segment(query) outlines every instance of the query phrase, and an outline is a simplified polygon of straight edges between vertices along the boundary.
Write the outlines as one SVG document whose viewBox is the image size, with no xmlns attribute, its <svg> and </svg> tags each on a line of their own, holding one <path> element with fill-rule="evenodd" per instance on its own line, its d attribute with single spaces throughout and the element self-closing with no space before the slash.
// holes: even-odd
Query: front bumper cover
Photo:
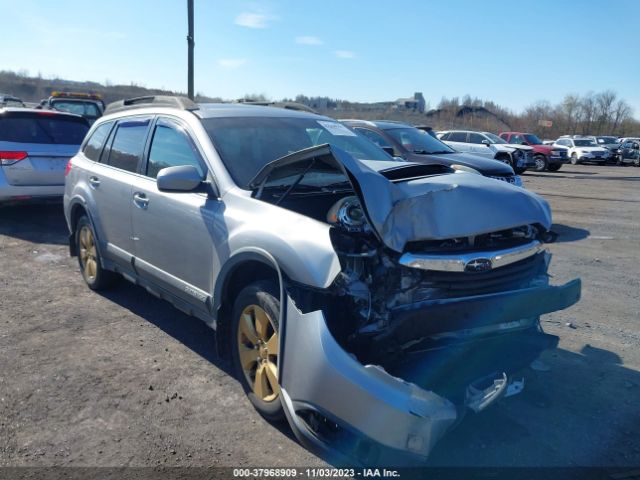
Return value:
<svg viewBox="0 0 640 480">
<path fill-rule="evenodd" d="M 462 411 L 451 400 L 405 380 L 391 375 L 379 366 L 362 364 L 338 344 L 327 327 L 323 312 L 319 310 L 306 313 L 299 311 L 291 298 L 287 296 L 286 320 L 282 329 L 280 374 L 283 404 L 292 428 L 300 441 L 313 449 L 328 450 L 335 454 L 330 441 L 317 434 L 304 419 L 302 412 L 313 410 L 369 444 L 377 446 L 375 458 L 367 457 L 367 462 L 376 463 L 382 459 L 392 460 L 379 452 L 396 452 L 391 455 L 425 459 L 436 443 L 459 419 Z M 424 318 L 414 320 L 428 330 L 432 313 L 442 318 L 455 319 L 465 310 L 467 318 L 471 312 L 480 312 L 484 315 L 497 316 L 498 320 L 489 323 L 508 322 L 512 319 L 535 315 L 565 308 L 576 302 L 580 295 L 580 280 L 575 280 L 559 287 L 544 287 L 477 297 L 462 306 L 456 306 L 456 302 L 444 303 L 429 311 L 429 322 Z M 363 462 L 358 457 L 359 445 L 353 445 L 353 455 L 346 455 L 357 463 Z M 552 347 L 555 342 L 546 342 L 545 346 Z"/>
</svg>

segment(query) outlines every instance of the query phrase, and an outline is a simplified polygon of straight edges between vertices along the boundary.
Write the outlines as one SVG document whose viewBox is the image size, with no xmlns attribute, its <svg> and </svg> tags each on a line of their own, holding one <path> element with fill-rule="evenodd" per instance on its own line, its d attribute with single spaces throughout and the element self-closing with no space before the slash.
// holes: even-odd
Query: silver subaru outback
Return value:
<svg viewBox="0 0 640 480">
<path fill-rule="evenodd" d="M 557 337 L 542 332 L 539 316 L 568 307 L 580 299 L 580 280 L 552 287 L 547 272 L 550 256 L 542 245 L 552 237 L 549 205 L 534 193 L 474 173 L 456 171 L 447 166 L 398 162 L 335 120 L 307 112 L 239 104 L 197 104 L 177 97 L 149 97 L 113 103 L 94 125 L 67 170 L 64 204 L 72 256 L 77 254 L 83 278 L 91 289 L 102 289 L 120 275 L 208 323 L 215 331 L 219 349 L 231 356 L 239 380 L 255 408 L 270 421 L 286 418 L 300 441 L 310 448 L 343 455 L 347 462 L 396 464 L 424 460 L 437 441 L 468 412 L 479 412 L 502 398 L 519 393 L 525 385 L 517 374 L 545 349 L 557 346 Z"/>
</svg>

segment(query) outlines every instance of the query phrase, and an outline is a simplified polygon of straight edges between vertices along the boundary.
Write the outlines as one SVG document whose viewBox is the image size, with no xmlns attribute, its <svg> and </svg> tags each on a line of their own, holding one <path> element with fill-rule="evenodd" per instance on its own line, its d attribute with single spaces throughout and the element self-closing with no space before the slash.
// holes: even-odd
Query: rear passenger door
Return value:
<svg viewBox="0 0 640 480">
<path fill-rule="evenodd" d="M 197 307 L 206 313 L 212 290 L 212 271 L 219 271 L 219 261 L 215 251 L 215 239 L 223 236 L 213 234 L 222 224 L 223 203 L 203 193 L 183 192 L 162 192 L 157 189 L 156 176 L 161 169 L 174 166 L 191 165 L 196 167 L 205 179 L 208 175 L 207 168 L 199 147 L 185 124 L 176 119 L 160 117 L 154 125 L 140 177 L 136 178 L 132 192 L 132 219 L 135 242 L 135 266 L 139 275 Z"/>
<path fill-rule="evenodd" d="M 89 166 L 86 180 L 91 191 L 91 199 L 93 203 L 90 207 L 92 217 L 105 258 L 118 264 L 120 270 L 130 272 L 134 248 L 131 225 L 131 190 L 134 180 L 139 177 L 138 170 L 144 150 L 152 117 L 142 116 L 119 120 L 111 131 L 105 146 L 99 157 L 99 162 Z M 102 127 L 107 131 L 109 123 L 98 128 L 89 140 L 85 148 L 85 157 L 94 137 L 98 142 Z"/>
</svg>

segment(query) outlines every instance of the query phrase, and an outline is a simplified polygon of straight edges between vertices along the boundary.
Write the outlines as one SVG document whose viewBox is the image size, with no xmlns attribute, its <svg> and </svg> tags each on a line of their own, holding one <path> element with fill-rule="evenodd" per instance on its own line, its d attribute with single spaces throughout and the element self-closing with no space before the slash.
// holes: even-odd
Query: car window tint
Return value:
<svg viewBox="0 0 640 480">
<path fill-rule="evenodd" d="M 138 163 L 143 151 L 149 122 L 149 118 L 143 120 L 129 120 L 121 122 L 118 124 L 114 139 L 112 144 L 108 162 L 111 166 L 131 172 L 136 172 Z"/>
<path fill-rule="evenodd" d="M 83 150 L 84 155 L 89 159 L 94 161 L 98 161 L 101 151 L 112 126 L 111 122 L 100 125 L 93 133 L 92 133 Z"/>
<path fill-rule="evenodd" d="M 169 126 L 165 125 L 157 125 L 153 137 L 147 165 L 146 175 L 152 178 L 156 178 L 159 171 L 164 168 L 175 166 L 191 165 L 197 168 L 199 173 L 204 176 L 203 169 L 199 161 L 195 147 L 185 133 Z"/>
<path fill-rule="evenodd" d="M 470 133 L 469 136 L 469 143 L 480 144 L 481 144 L 483 140 L 486 140 L 485 137 L 480 134 L 476 133 Z"/>
<path fill-rule="evenodd" d="M 59 144 L 80 145 L 89 129 L 89 125 L 84 118 L 74 117 L 47 112 L 29 113 L 20 112 L 7 114 L 0 116 L 0 141 L 40 144 Z"/>
<path fill-rule="evenodd" d="M 355 128 L 356 132 L 362 135 L 380 147 L 389 147 L 391 146 L 387 140 L 376 132 L 367 129 L 359 128 Z"/>
<path fill-rule="evenodd" d="M 510 140 L 509 143 L 514 144 L 521 144 L 523 141 L 524 143 L 524 138 L 522 136 L 518 135 L 513 135 Z"/>
<path fill-rule="evenodd" d="M 452 132 L 448 135 L 450 135 L 448 139 L 449 141 L 458 142 L 462 142 L 466 143 L 467 142 L 466 138 L 467 136 L 466 132 Z"/>
</svg>

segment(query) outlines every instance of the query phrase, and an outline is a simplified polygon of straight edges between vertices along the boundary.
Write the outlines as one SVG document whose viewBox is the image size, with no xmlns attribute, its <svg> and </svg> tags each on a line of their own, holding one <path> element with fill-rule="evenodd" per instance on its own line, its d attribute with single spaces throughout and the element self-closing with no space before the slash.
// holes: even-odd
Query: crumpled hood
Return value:
<svg viewBox="0 0 640 480">
<path fill-rule="evenodd" d="M 383 243 L 394 251 L 403 252 L 407 243 L 414 241 L 446 239 L 484 234 L 530 224 L 539 224 L 548 230 L 552 222 L 549 204 L 538 195 L 502 181 L 490 179 L 473 173 L 457 173 L 424 177 L 406 181 L 391 181 L 384 177 L 384 168 L 393 165 L 395 170 L 402 168 L 402 163 L 388 162 L 367 162 L 358 160 L 343 150 L 327 144 L 297 152 L 272 162 L 264 167 L 251 183 L 252 189 L 259 191 L 261 184 L 280 168 L 286 168 L 299 162 L 308 162 L 313 158 L 321 158 L 343 172 L 350 180 L 365 210 L 370 224 Z M 407 170 L 416 164 L 405 163 Z M 373 170 L 372 165 L 379 167 L 380 171 Z"/>
</svg>

